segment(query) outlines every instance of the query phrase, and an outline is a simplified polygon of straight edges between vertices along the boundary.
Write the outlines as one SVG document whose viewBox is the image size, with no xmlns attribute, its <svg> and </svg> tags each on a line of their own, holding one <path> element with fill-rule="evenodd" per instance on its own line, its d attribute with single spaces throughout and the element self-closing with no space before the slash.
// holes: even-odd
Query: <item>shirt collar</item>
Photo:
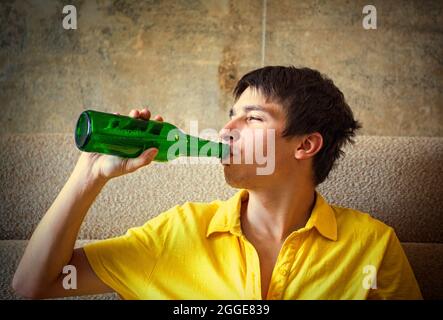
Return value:
<svg viewBox="0 0 443 320">
<path fill-rule="evenodd" d="M 247 189 L 240 189 L 233 197 L 222 203 L 214 215 L 209 224 L 206 235 L 208 238 L 212 233 L 219 232 L 229 232 L 235 235 L 242 236 L 240 216 L 241 201 L 247 199 L 249 195 Z M 334 210 L 316 190 L 316 197 L 315 204 L 307 223 L 306 226 L 299 231 L 312 229 L 314 226 L 321 235 L 331 240 L 336 241 L 337 239 L 337 225 Z"/>
<path fill-rule="evenodd" d="M 246 189 L 240 189 L 233 197 L 222 203 L 211 220 L 208 227 L 206 236 L 209 237 L 212 233 L 219 232 L 230 232 L 235 235 L 242 236 L 240 214 L 241 204 L 242 200 L 247 199 L 249 195 Z"/>
<path fill-rule="evenodd" d="M 315 204 L 310 217 L 306 224 L 305 229 L 310 229 L 314 226 L 320 234 L 326 238 L 335 241 L 337 240 L 337 224 L 334 210 L 320 194 L 316 190 L 316 197 Z"/>
</svg>

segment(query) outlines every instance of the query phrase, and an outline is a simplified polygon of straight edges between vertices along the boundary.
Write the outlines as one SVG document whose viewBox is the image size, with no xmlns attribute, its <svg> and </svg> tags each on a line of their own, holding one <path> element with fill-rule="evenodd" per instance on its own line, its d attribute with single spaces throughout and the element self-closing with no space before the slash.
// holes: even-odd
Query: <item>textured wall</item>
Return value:
<svg viewBox="0 0 443 320">
<path fill-rule="evenodd" d="M 80 111 L 89 108 L 126 113 L 133 107 L 148 105 L 155 111 L 186 130 L 190 119 L 199 120 L 200 128 L 220 128 L 227 118 L 227 110 L 232 102 L 230 95 L 236 80 L 247 71 L 262 65 L 289 64 L 310 66 L 328 74 L 344 92 L 356 114 L 365 126 L 362 133 L 369 135 L 443 136 L 443 32 L 443 1 L 371 1 L 378 11 L 378 30 L 364 30 L 362 26 L 362 8 L 368 1 L 219 0 L 185 1 L 124 1 L 118 0 L 58 1 L 19 1 L 3 0 L 0 4 L 0 133 L 71 132 Z M 78 30 L 62 29 L 62 7 L 68 3 L 76 4 L 78 16 Z"/>
</svg>

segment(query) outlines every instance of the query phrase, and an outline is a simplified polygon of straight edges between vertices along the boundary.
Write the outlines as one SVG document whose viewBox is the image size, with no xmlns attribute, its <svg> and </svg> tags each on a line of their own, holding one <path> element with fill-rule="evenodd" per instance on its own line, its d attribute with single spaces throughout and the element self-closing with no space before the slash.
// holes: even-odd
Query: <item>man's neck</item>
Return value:
<svg viewBox="0 0 443 320">
<path fill-rule="evenodd" d="M 242 203 L 241 218 L 242 228 L 247 236 L 262 239 L 269 239 L 273 241 L 283 243 L 290 233 L 304 227 L 309 219 L 311 212 L 315 202 L 315 188 L 313 187 L 306 187 L 258 190 L 248 190 L 249 194 L 249 198 Z"/>
</svg>

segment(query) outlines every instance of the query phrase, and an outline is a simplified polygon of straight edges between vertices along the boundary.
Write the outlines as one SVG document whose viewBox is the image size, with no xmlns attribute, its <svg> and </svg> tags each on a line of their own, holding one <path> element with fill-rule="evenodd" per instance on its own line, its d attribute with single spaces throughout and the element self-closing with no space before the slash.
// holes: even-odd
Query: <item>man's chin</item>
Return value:
<svg viewBox="0 0 443 320">
<path fill-rule="evenodd" d="M 231 180 L 225 178 L 226 183 L 231 187 L 234 188 L 238 189 L 242 189 L 247 188 L 246 186 L 239 181 L 235 181 Z"/>
<path fill-rule="evenodd" d="M 224 174 L 225 180 L 227 184 L 234 188 L 248 188 L 250 184 L 250 183 L 247 182 L 251 179 L 245 174 L 244 167 L 242 171 L 242 169 L 239 165 L 235 165 L 231 164 L 232 165 L 224 165 Z"/>
</svg>

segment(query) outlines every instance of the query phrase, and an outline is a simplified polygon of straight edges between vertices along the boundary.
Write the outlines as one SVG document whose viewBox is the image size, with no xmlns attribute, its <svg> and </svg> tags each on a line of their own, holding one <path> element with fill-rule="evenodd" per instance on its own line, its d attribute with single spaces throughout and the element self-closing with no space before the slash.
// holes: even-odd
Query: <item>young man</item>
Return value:
<svg viewBox="0 0 443 320">
<path fill-rule="evenodd" d="M 164 212 L 140 227 L 132 228 L 123 236 L 97 242 L 74 250 L 74 244 L 81 224 L 89 208 L 102 188 L 110 179 L 136 170 L 150 163 L 157 153 L 155 149 L 148 150 L 136 159 L 126 159 L 105 155 L 82 153 L 71 176 L 33 234 L 13 280 L 13 287 L 21 296 L 41 298 L 114 292 L 127 299 L 421 299 L 421 294 L 412 270 L 393 229 L 368 215 L 355 210 L 329 205 L 316 190 L 316 186 L 325 180 L 346 143 L 351 142 L 360 124 L 356 121 L 340 90 L 328 79 L 313 69 L 289 67 L 267 67 L 245 74 L 234 90 L 235 102 L 228 122 L 220 133 L 222 139 L 231 145 L 231 159 L 239 153 L 244 161 L 246 147 L 259 139 L 266 146 L 272 143 L 274 167 L 271 174 L 257 175 L 258 163 L 223 164 L 227 184 L 240 189 L 236 195 L 227 201 L 216 200 L 210 203 L 186 203 Z M 77 268 L 77 290 L 64 290 L 62 283 L 65 275 L 62 271 L 67 264 Z M 130 116 L 149 120 L 150 111 L 131 110 Z M 273 139 L 269 140 L 268 132 L 273 132 Z M 153 118 L 162 121 L 160 116 Z"/>
</svg>

